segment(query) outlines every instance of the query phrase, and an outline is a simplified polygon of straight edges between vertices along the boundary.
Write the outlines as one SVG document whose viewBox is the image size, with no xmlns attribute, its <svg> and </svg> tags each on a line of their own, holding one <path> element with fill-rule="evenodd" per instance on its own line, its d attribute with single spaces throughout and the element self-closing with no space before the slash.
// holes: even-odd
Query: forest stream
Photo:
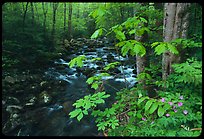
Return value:
<svg viewBox="0 0 204 139">
<path fill-rule="evenodd" d="M 27 136 L 37 136 L 41 135 L 46 136 L 92 136 L 103 135 L 98 132 L 94 120 L 91 116 L 85 116 L 80 123 L 74 118 L 69 118 L 69 112 L 73 110 L 72 104 L 78 99 L 82 98 L 84 96 L 94 92 L 86 82 L 87 78 L 91 76 L 98 75 L 103 67 L 111 62 L 120 61 L 122 65 L 112 71 L 113 76 L 103 77 L 104 83 L 104 89 L 112 96 L 106 100 L 105 107 L 107 107 L 114 103 L 114 94 L 121 89 L 127 87 L 132 87 L 136 82 L 136 75 L 133 73 L 135 69 L 134 58 L 123 57 L 117 54 L 115 50 L 110 43 L 106 41 L 99 41 L 100 45 L 96 45 L 96 47 L 88 46 L 88 43 L 80 47 L 68 55 L 54 61 L 53 62 L 52 67 L 50 67 L 43 73 L 41 73 L 37 79 L 42 78 L 40 83 L 37 86 L 41 88 L 41 93 L 37 93 L 34 91 L 30 90 L 29 95 L 17 95 L 17 97 L 9 97 L 3 98 L 2 104 L 3 104 L 3 121 L 2 125 L 4 134 L 8 135 Z M 84 66 L 81 68 L 69 68 L 68 63 L 71 59 L 80 55 L 85 55 L 87 59 L 84 62 Z M 18 82 L 8 75 L 3 80 L 12 86 L 14 82 Z M 89 59 L 98 57 L 102 58 L 102 61 L 93 62 Z M 31 88 L 35 89 L 37 87 L 33 85 Z M 8 119 L 4 117 L 8 117 L 9 113 L 10 115 Z M 125 79 L 123 73 L 125 73 Z M 26 84 L 21 84 L 22 86 Z M 20 101 L 24 100 L 24 102 Z"/>
</svg>

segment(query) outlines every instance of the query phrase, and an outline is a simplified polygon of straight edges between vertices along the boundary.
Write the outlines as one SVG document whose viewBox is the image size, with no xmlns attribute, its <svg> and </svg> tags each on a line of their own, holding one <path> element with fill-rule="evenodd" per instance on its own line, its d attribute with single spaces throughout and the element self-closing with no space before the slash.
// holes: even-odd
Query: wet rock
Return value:
<svg viewBox="0 0 204 139">
<path fill-rule="evenodd" d="M 14 84 L 16 80 L 12 77 L 10 76 L 6 76 L 5 79 L 6 82 Z"/>
<path fill-rule="evenodd" d="M 14 105 L 9 105 L 6 107 L 6 111 L 12 113 L 17 112 L 18 113 L 21 109 L 22 111 L 22 106 Z"/>
<path fill-rule="evenodd" d="M 63 110 L 67 116 L 73 109 L 73 105 L 72 107 L 73 102 L 71 101 L 67 101 L 62 104 L 63 106 Z"/>
<path fill-rule="evenodd" d="M 137 70 L 135 68 L 132 72 L 135 74 L 137 74 Z"/>
<path fill-rule="evenodd" d="M 29 99 L 29 101 L 24 105 L 27 106 L 32 106 L 36 104 L 36 101 L 37 99 L 34 95 L 33 97 Z"/>
<path fill-rule="evenodd" d="M 107 59 L 109 63 L 113 62 L 114 56 L 112 54 L 108 54 L 107 57 Z"/>
<path fill-rule="evenodd" d="M 40 93 L 39 98 L 39 102 L 42 104 L 46 104 L 50 103 L 52 99 L 50 95 L 45 91 L 44 91 Z"/>
<path fill-rule="evenodd" d="M 19 99 L 18 99 L 15 97 L 11 97 L 9 96 L 6 101 L 7 104 L 19 104 L 20 103 Z"/>
</svg>

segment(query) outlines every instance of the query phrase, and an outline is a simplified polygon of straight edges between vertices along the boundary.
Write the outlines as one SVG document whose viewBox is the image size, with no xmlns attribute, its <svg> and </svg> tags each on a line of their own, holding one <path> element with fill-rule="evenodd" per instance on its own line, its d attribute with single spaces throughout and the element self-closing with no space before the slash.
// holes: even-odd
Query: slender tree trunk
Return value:
<svg viewBox="0 0 204 139">
<path fill-rule="evenodd" d="M 27 2 L 26 5 L 25 12 L 24 10 L 23 23 L 23 30 L 24 32 L 25 20 L 27 11 L 29 2 Z"/>
<path fill-rule="evenodd" d="M 53 19 L 52 30 L 51 34 L 53 45 L 55 44 L 55 30 L 56 18 L 56 14 L 58 6 L 58 3 L 53 3 Z M 51 47 L 51 50 L 55 49 L 53 48 L 55 47 Z"/>
<path fill-rule="evenodd" d="M 36 12 L 37 21 L 40 22 L 39 18 L 38 7 L 37 9 L 37 4 L 34 4 L 34 5 Z"/>
<path fill-rule="evenodd" d="M 46 3 L 42 2 L 43 16 L 44 14 L 43 26 L 44 30 L 43 28 L 44 37 L 44 41 L 46 41 L 46 37 L 47 39 L 46 34 L 46 21 L 48 8 Z M 46 4 L 46 9 L 45 7 Z"/>
<path fill-rule="evenodd" d="M 124 6 L 123 8 L 121 4 L 120 7 L 120 14 L 122 22 L 124 22 Z"/>
<path fill-rule="evenodd" d="M 32 25 L 34 25 L 34 9 L 33 2 L 30 3 L 31 7 L 32 17 Z"/>
<path fill-rule="evenodd" d="M 75 17 L 79 18 L 80 16 L 79 12 L 80 10 L 79 11 L 80 3 L 78 3 L 77 10 L 77 16 Z"/>
<path fill-rule="evenodd" d="M 190 13 L 186 12 L 187 8 L 191 5 L 188 3 L 165 3 L 164 8 L 164 28 L 163 32 L 164 42 L 169 42 L 174 39 L 181 38 L 185 38 L 187 37 L 188 21 L 189 14 Z M 182 56 L 172 54 L 170 51 L 165 51 L 167 52 L 163 53 L 162 62 L 162 76 L 163 80 L 166 80 L 168 76 L 169 75 L 171 74 L 173 70 L 172 67 L 172 63 L 179 62 L 180 60 L 180 56 Z"/>
<path fill-rule="evenodd" d="M 69 9 L 68 22 L 68 39 L 71 40 L 72 36 L 72 32 L 71 27 L 72 29 L 72 23 L 71 25 L 72 21 L 72 3 L 69 3 Z"/>
<path fill-rule="evenodd" d="M 66 31 L 66 3 L 64 3 L 64 35 Z"/>
</svg>

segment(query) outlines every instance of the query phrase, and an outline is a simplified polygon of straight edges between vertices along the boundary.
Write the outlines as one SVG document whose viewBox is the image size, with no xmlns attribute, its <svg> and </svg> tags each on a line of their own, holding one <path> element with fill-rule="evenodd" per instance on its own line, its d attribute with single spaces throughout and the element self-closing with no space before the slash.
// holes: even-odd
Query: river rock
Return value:
<svg viewBox="0 0 204 139">
<path fill-rule="evenodd" d="M 69 114 L 73 109 L 73 105 L 72 107 L 73 102 L 71 101 L 67 101 L 62 104 L 63 106 L 63 111 L 64 111 L 66 115 L 70 115 Z"/>
<path fill-rule="evenodd" d="M 6 76 L 5 79 L 6 82 L 14 84 L 16 80 L 12 77 L 10 76 Z"/>
<path fill-rule="evenodd" d="M 46 104 L 50 103 L 52 99 L 50 95 L 45 91 L 44 91 L 40 93 L 39 98 L 39 102 L 42 104 Z"/>
</svg>

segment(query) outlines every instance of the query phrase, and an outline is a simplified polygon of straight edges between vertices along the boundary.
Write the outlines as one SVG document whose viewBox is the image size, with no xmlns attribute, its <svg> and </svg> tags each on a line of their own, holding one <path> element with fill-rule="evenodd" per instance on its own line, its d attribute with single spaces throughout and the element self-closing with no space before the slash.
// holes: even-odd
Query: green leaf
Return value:
<svg viewBox="0 0 204 139">
<path fill-rule="evenodd" d="M 163 106 L 159 106 L 158 111 L 158 116 L 160 117 L 164 115 L 165 111 L 162 107 Z"/>
<path fill-rule="evenodd" d="M 145 111 L 147 111 L 150 107 L 152 104 L 154 100 L 152 99 L 148 101 L 147 102 L 145 105 Z"/>
<path fill-rule="evenodd" d="M 143 98 L 139 98 L 138 101 L 138 105 L 146 99 L 150 98 L 148 97 L 141 97 Z"/>
<path fill-rule="evenodd" d="M 92 105 L 90 101 L 85 101 L 84 104 L 85 102 L 85 106 L 84 107 L 86 111 L 88 109 L 91 108 Z"/>
<path fill-rule="evenodd" d="M 81 111 L 81 109 L 77 109 L 69 113 L 70 117 L 71 118 L 76 117 Z"/>
<path fill-rule="evenodd" d="M 111 96 L 108 94 L 101 97 L 102 98 L 107 98 Z"/>
<path fill-rule="evenodd" d="M 136 115 L 137 117 L 137 118 L 141 119 L 143 117 L 141 113 L 141 109 L 140 111 L 138 111 Z"/>
<path fill-rule="evenodd" d="M 130 36 L 132 34 L 136 34 L 134 33 L 136 32 L 134 28 L 133 30 L 129 31 Z"/>
<path fill-rule="evenodd" d="M 86 83 L 91 84 L 93 83 L 94 79 L 94 77 L 91 77 L 87 79 Z"/>
<path fill-rule="evenodd" d="M 116 38 L 120 41 L 122 41 L 126 39 L 125 34 L 121 31 L 115 30 L 117 31 L 114 31 L 116 35 Z"/>
<path fill-rule="evenodd" d="M 91 39 L 95 39 L 100 36 L 102 35 L 102 30 L 103 32 L 102 28 L 101 28 L 97 30 L 92 34 Z"/>
<path fill-rule="evenodd" d="M 154 47 L 159 44 L 161 44 L 159 42 L 155 42 L 150 45 L 153 47 Z"/>
<path fill-rule="evenodd" d="M 149 112 L 149 114 L 152 114 L 157 108 L 158 107 L 158 103 L 156 102 L 154 103 L 153 104 L 150 109 Z"/>
<path fill-rule="evenodd" d="M 163 108 L 165 111 L 169 109 L 170 108 L 172 107 L 168 104 L 165 104 L 163 107 Z"/>
<path fill-rule="evenodd" d="M 80 121 L 83 117 L 83 113 L 82 112 L 77 116 L 77 120 Z"/>
<path fill-rule="evenodd" d="M 178 54 L 179 53 L 175 46 L 174 46 L 169 43 L 167 43 L 167 47 L 171 53 L 176 54 Z"/>
<path fill-rule="evenodd" d="M 84 115 L 88 115 L 88 111 L 87 110 L 83 110 Z"/>
<path fill-rule="evenodd" d="M 159 55 L 165 52 L 166 50 L 166 44 L 162 43 L 160 43 L 160 46 L 159 44 L 156 48 L 155 46 L 155 51 L 156 55 Z"/>
<path fill-rule="evenodd" d="M 71 69 L 75 64 L 76 63 L 76 59 L 72 59 L 68 64 Z"/>
<path fill-rule="evenodd" d="M 98 104 L 104 103 L 106 102 L 102 99 L 99 99 L 94 102 Z"/>
<path fill-rule="evenodd" d="M 96 90 L 98 88 L 98 84 L 95 82 L 94 82 L 91 87 L 92 88 L 94 88 Z"/>
</svg>

